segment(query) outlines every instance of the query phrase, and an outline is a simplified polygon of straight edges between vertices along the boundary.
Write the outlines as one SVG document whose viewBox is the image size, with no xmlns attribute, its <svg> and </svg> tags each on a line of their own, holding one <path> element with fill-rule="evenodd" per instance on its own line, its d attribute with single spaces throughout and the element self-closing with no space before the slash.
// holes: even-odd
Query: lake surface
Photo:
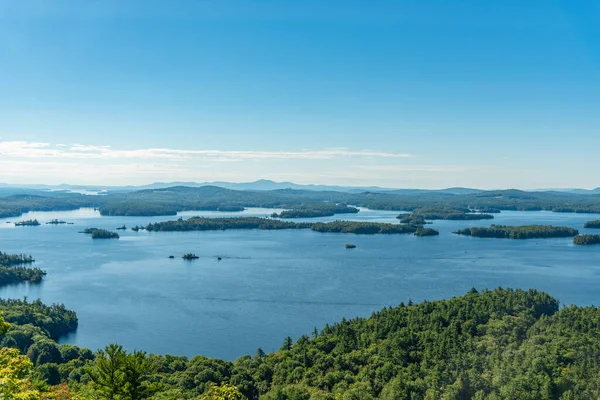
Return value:
<svg viewBox="0 0 600 400">
<path fill-rule="evenodd" d="M 120 240 L 96 240 L 77 232 L 88 227 L 113 229 L 124 224 L 128 227 L 177 218 L 173 217 L 103 217 L 90 208 L 67 212 L 33 212 L 17 218 L 0 219 L 0 251 L 31 254 L 37 261 L 34 265 L 49 272 L 40 285 L 21 284 L 0 288 L 0 297 L 40 299 L 46 303 L 62 303 L 76 311 L 79 319 L 78 331 L 60 341 L 96 349 L 115 341 L 130 350 L 141 349 L 150 352 L 192 356 L 198 354 L 227 359 L 254 353 L 259 346 L 269 352 L 278 349 L 286 336 L 296 337 L 345 317 L 368 316 L 374 311 L 403 302 L 440 299 L 465 294 L 471 287 L 484 288 L 506 287 L 541 289 L 560 299 L 563 304 L 600 305 L 600 246 L 573 246 L 571 238 L 518 240 L 470 238 L 451 234 L 454 230 L 470 226 L 541 224 L 564 225 L 591 232 L 582 228 L 584 221 L 598 219 L 597 215 L 542 212 L 503 212 L 490 221 L 438 221 L 429 226 L 440 230 L 440 236 L 419 238 L 411 235 L 364 235 L 319 233 L 308 230 L 262 231 L 169 232 L 119 231 Z M 397 212 L 363 210 L 359 213 L 309 220 L 322 221 L 342 219 L 394 222 Z M 242 213 L 186 212 L 182 216 L 265 216 L 281 210 L 249 209 Z M 75 224 L 19 227 L 6 223 L 35 217 L 42 223 L 58 218 Z M 181 254 L 196 253 L 200 260 L 182 261 Z M 357 244 L 357 249 L 345 250 L 345 243 Z"/>
</svg>

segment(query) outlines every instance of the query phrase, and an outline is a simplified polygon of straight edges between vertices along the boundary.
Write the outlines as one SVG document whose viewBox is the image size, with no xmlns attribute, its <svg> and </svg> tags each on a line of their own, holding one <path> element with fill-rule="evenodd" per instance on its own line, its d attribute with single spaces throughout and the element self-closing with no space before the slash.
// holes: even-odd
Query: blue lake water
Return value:
<svg viewBox="0 0 600 400">
<path fill-rule="evenodd" d="M 124 224 L 129 227 L 176 217 L 102 217 L 91 208 L 68 212 L 38 212 L 25 214 L 19 218 L 0 219 L 0 251 L 31 254 L 37 261 L 34 265 L 49 272 L 40 285 L 22 284 L 0 288 L 0 297 L 39 299 L 47 303 L 61 302 L 78 313 L 79 327 L 76 333 L 62 339 L 63 342 L 96 349 L 114 341 L 131 350 L 192 356 L 198 354 L 227 359 L 254 353 L 258 347 L 271 351 L 279 348 L 285 336 L 297 337 L 345 317 L 369 316 L 373 311 L 411 299 L 415 301 L 439 299 L 465 294 L 471 287 L 482 288 L 508 287 L 541 289 L 560 299 L 563 304 L 600 305 L 600 246 L 574 246 L 571 239 L 540 239 L 524 240 L 482 239 L 453 235 L 451 231 L 470 226 L 540 224 L 567 225 L 586 232 L 582 227 L 585 221 L 597 219 L 597 215 L 541 212 L 503 212 L 490 221 L 438 221 L 430 226 L 440 230 L 440 236 L 419 238 L 411 235 L 365 235 L 318 233 L 307 230 L 272 231 L 150 232 L 119 231 L 120 240 L 95 240 L 78 232 L 87 227 L 113 229 Z M 323 221 L 343 219 L 396 222 L 397 212 L 363 210 L 357 214 L 314 219 Z M 192 212 L 180 215 L 227 216 L 267 216 L 278 209 L 250 209 L 242 213 Z M 20 227 L 5 222 L 36 218 L 43 223 L 58 218 L 75 224 Z M 196 253 L 201 259 L 188 262 L 181 259 L 181 254 Z M 345 250 L 345 243 L 357 244 L 357 249 Z"/>
</svg>

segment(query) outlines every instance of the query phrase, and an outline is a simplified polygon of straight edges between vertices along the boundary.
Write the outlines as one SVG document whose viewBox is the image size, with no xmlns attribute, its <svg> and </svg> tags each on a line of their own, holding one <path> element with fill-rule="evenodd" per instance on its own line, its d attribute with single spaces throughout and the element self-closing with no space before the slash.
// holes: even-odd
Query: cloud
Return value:
<svg viewBox="0 0 600 400">
<path fill-rule="evenodd" d="M 375 171 L 398 172 L 427 172 L 450 173 L 462 172 L 480 169 L 482 168 L 481 166 L 467 165 L 369 165 L 367 166 L 354 166 L 354 168 L 362 170 Z"/>
<path fill-rule="evenodd" d="M 339 158 L 408 158 L 413 156 L 406 153 L 396 153 L 366 150 L 352 150 L 345 148 L 339 148 L 316 150 L 284 151 L 258 151 L 236 150 L 206 150 L 202 149 L 192 150 L 157 148 L 127 150 L 121 149 L 115 149 L 110 146 L 103 146 L 75 144 L 66 147 L 62 145 L 52 145 L 48 143 L 42 143 L 19 141 L 0 142 L 0 155 L 6 157 L 32 158 L 95 159 L 127 159 L 138 160 L 143 159 L 150 160 L 161 159 L 178 160 L 201 159 L 216 162 L 226 162 L 250 160 L 268 160 L 279 159 L 288 160 L 292 159 L 301 160 L 327 160 Z"/>
</svg>

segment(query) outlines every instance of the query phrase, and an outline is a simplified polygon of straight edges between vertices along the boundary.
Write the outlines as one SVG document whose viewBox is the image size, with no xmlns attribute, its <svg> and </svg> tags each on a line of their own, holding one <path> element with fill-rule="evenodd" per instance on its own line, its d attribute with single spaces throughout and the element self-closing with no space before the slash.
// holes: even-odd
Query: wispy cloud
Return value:
<svg viewBox="0 0 600 400">
<path fill-rule="evenodd" d="M 370 171 L 401 172 L 424 172 L 447 173 L 453 173 L 474 170 L 482 168 L 481 166 L 467 165 L 360 165 L 352 167 L 357 169 Z"/>
<path fill-rule="evenodd" d="M 257 151 L 235 150 L 185 149 L 150 148 L 129 150 L 112 148 L 111 146 L 105 146 L 74 144 L 69 146 L 46 143 L 19 141 L 0 142 L 0 156 L 7 157 L 29 158 L 100 159 L 168 159 L 173 160 L 202 159 L 215 162 L 226 162 L 252 160 L 284 159 L 309 160 L 326 160 L 340 158 L 411 158 L 412 154 L 386 152 L 367 150 L 353 150 L 346 148 L 338 148 L 314 150 L 284 151 Z"/>
</svg>

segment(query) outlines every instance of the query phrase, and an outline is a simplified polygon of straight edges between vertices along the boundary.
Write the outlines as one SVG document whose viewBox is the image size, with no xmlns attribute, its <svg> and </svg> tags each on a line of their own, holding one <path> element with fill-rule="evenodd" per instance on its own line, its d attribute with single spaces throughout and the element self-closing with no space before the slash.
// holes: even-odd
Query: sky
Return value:
<svg viewBox="0 0 600 400">
<path fill-rule="evenodd" d="M 460 186 L 483 188 L 596 188 L 600 183 L 600 1 L 513 0 L 491 1 L 379 0 L 127 0 L 0 0 L 0 182 L 15 184 L 49 184 L 138 185 L 161 181 L 249 181 L 264 179 L 302 183 L 385 186 L 399 188 L 439 188 Z"/>
</svg>

